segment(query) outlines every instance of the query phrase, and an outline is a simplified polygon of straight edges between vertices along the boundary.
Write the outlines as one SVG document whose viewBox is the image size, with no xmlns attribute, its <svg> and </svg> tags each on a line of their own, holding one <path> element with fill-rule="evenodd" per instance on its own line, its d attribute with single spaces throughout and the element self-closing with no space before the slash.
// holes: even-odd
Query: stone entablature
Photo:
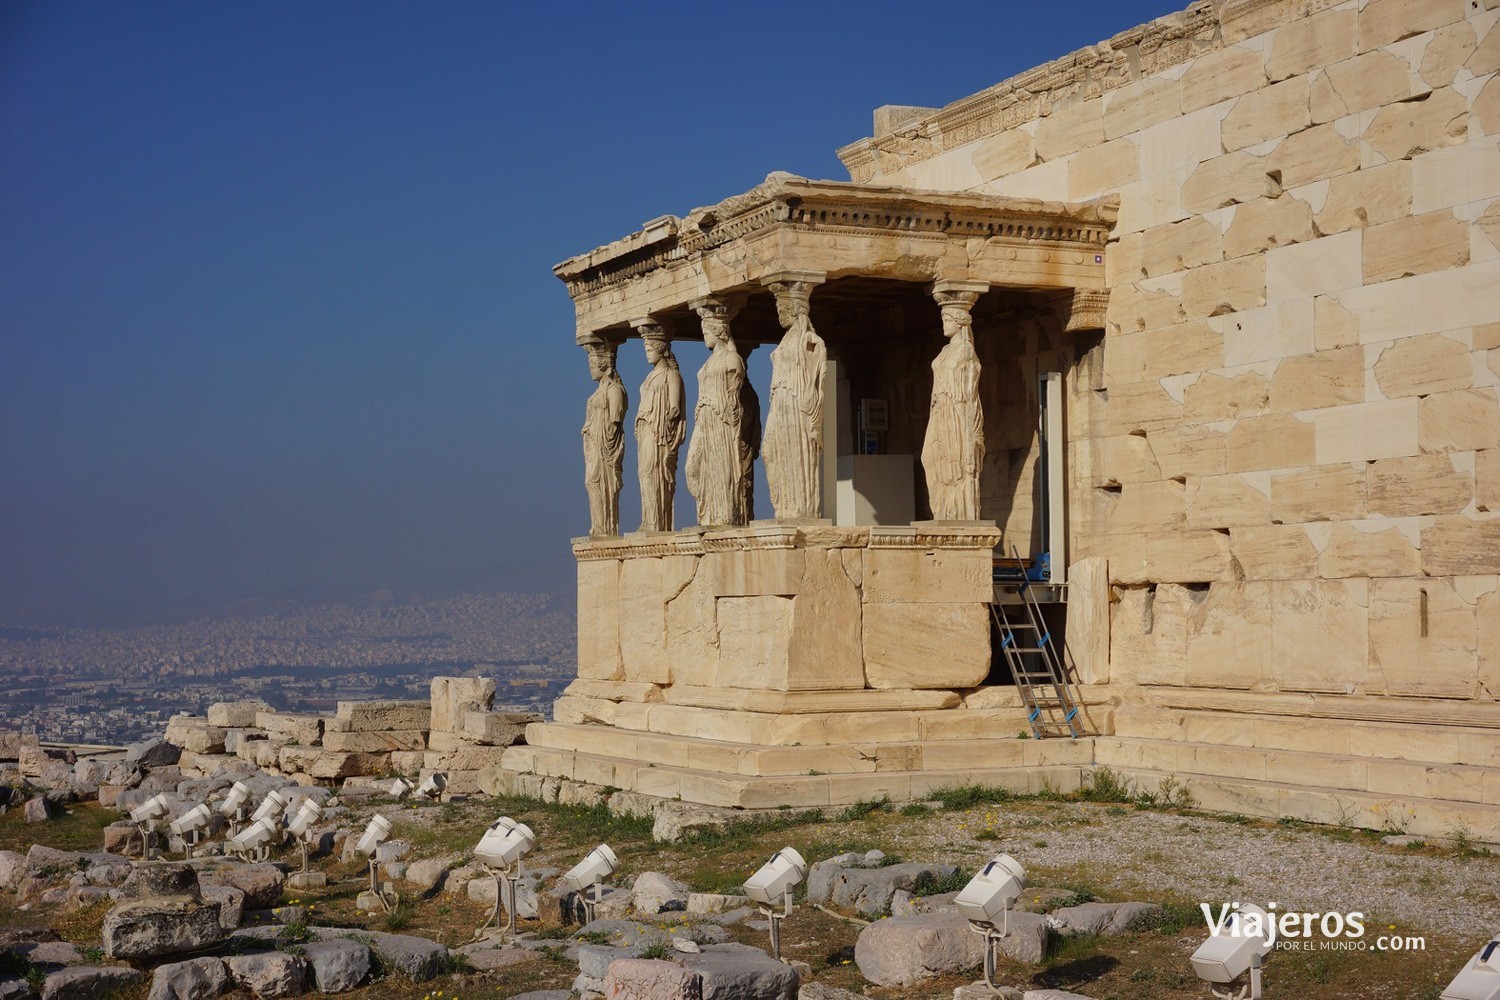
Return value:
<svg viewBox="0 0 1500 1000">
<path fill-rule="evenodd" d="M 1103 287 L 1103 251 L 1114 216 L 1109 204 L 1083 205 L 811 180 L 778 172 L 750 191 L 682 218 L 667 216 L 648 224 L 639 232 L 557 265 L 553 272 L 567 284 L 576 308 L 580 344 L 608 329 L 627 329 L 633 320 L 680 308 L 697 298 L 760 288 L 785 272 L 807 272 L 835 277 L 855 275 L 905 281 L 972 280 L 995 286 L 1071 289 Z"/>
</svg>

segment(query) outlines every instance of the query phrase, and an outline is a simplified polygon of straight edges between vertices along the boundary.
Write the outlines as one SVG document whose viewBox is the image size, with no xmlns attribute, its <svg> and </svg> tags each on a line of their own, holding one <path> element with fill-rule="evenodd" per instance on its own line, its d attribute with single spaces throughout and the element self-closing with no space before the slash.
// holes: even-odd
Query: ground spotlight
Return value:
<svg viewBox="0 0 1500 1000">
<path fill-rule="evenodd" d="M 226 843 L 227 850 L 244 858 L 263 861 L 268 857 L 272 841 L 280 836 L 280 827 L 267 817 L 252 823 Z"/>
<path fill-rule="evenodd" d="M 393 909 L 378 879 L 378 869 L 377 854 L 379 848 L 390 836 L 392 825 L 390 821 L 377 813 L 371 820 L 356 843 L 356 850 L 367 857 L 370 876 L 370 888 L 359 896 L 356 902 L 362 909 L 373 909 L 377 903 L 388 912 Z"/>
<path fill-rule="evenodd" d="M 745 894 L 757 904 L 757 908 L 768 920 L 773 958 L 780 960 L 780 922 L 792 914 L 794 889 L 806 878 L 807 866 L 801 854 L 789 846 L 779 851 L 745 883 Z M 778 905 L 784 907 L 779 912 Z"/>
<path fill-rule="evenodd" d="M 447 787 L 447 780 L 445 774 L 434 772 L 423 779 L 416 789 L 416 794 L 429 799 L 437 799 Z"/>
<path fill-rule="evenodd" d="M 151 860 L 153 856 L 153 844 L 156 822 L 167 815 L 169 811 L 169 802 L 166 793 L 161 793 L 132 809 L 129 818 L 138 826 L 142 841 L 142 860 Z"/>
<path fill-rule="evenodd" d="M 616 871 L 618 863 L 616 855 L 608 845 L 602 843 L 563 876 L 564 883 L 581 895 L 587 923 L 591 923 L 595 918 L 595 907 L 601 897 L 603 882 Z M 589 894 L 589 887 L 593 887 L 593 898 Z"/>
<path fill-rule="evenodd" d="M 983 936 L 985 941 L 984 981 L 991 990 L 998 992 L 998 987 L 994 980 L 996 970 L 998 943 L 1009 934 L 1009 913 L 1027 885 L 1027 875 L 1023 866 L 1010 855 L 1000 854 L 987 863 L 969 882 L 953 901 L 961 915 L 970 921 L 971 929 Z"/>
<path fill-rule="evenodd" d="M 170 823 L 170 831 L 182 839 L 184 846 L 184 856 L 191 859 L 194 850 L 203 837 L 203 833 L 213 821 L 213 814 L 208 805 L 199 804 Z"/>
<path fill-rule="evenodd" d="M 229 821 L 231 835 L 237 832 L 244 823 L 248 815 L 247 807 L 252 794 L 250 787 L 243 781 L 236 781 L 218 806 L 218 812 Z"/>
<path fill-rule="evenodd" d="M 1498 935 L 1475 954 L 1441 994 L 1439 1000 L 1500 1000 L 1500 935 Z"/>
<path fill-rule="evenodd" d="M 475 857 L 494 879 L 496 891 L 495 907 L 489 919 L 475 933 L 476 940 L 491 924 L 498 926 L 502 900 L 508 913 L 508 936 L 513 941 L 517 936 L 516 885 L 521 875 L 524 856 L 536 846 L 536 836 L 529 827 L 508 817 L 500 817 L 485 832 L 475 849 Z"/>
<path fill-rule="evenodd" d="M 1211 992 L 1222 1000 L 1261 1000 L 1261 970 L 1264 960 L 1275 945 L 1275 921 L 1261 908 L 1245 903 L 1227 916 L 1223 929 L 1214 932 L 1193 954 L 1190 960 L 1195 974 L 1210 986 Z M 1247 973 L 1250 981 L 1236 992 L 1220 991 L 1216 986 L 1228 987 Z"/>
</svg>

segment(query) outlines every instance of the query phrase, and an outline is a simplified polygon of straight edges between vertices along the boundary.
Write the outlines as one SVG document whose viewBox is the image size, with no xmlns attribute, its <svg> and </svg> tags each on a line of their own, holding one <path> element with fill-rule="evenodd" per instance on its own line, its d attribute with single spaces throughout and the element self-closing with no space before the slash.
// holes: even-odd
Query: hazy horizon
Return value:
<svg viewBox="0 0 1500 1000">
<path fill-rule="evenodd" d="M 759 5 L 751 12 L 694 5 L 558 5 L 517 11 L 494 4 L 61 4 L 15 0 L 0 7 L 0 343 L 0 623 L 88 626 L 147 622 L 254 599 L 396 591 L 571 593 L 574 572 L 567 539 L 587 530 L 578 431 L 590 384 L 566 292 L 551 265 L 674 214 L 747 190 L 775 170 L 846 180 L 834 149 L 868 134 L 878 104 L 941 105 L 1185 4 L 1160 0 L 1094 5 L 1089 12 L 954 3 L 924 6 L 921 24 L 943 28 L 919 45 L 909 4 Z M 622 351 L 621 374 L 633 399 L 647 368 L 637 344 Z M 630 450 L 621 526 L 639 522 Z M 684 343 L 679 352 L 690 389 L 704 349 Z M 769 361 L 760 350 L 750 366 L 764 396 Z M 676 523 L 692 523 L 691 499 L 682 494 Z"/>
</svg>

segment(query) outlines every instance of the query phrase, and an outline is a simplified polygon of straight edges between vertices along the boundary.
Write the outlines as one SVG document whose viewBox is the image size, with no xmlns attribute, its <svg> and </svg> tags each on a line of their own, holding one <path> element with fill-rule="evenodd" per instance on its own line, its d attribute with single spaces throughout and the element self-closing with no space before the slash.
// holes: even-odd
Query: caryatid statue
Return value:
<svg viewBox="0 0 1500 1000">
<path fill-rule="evenodd" d="M 619 497 L 622 480 L 623 456 L 623 422 L 628 404 L 627 394 L 616 370 L 617 343 L 594 338 L 583 345 L 588 353 L 590 376 L 599 384 L 586 403 L 586 416 L 582 431 L 585 471 L 585 483 L 589 501 L 591 537 L 619 535 Z"/>
<path fill-rule="evenodd" d="M 693 304 L 701 319 L 705 344 L 712 353 L 698 372 L 698 395 L 686 466 L 688 487 L 696 502 L 698 523 L 708 527 L 746 524 L 744 413 L 742 394 L 746 381 L 745 365 L 730 335 L 727 304 L 714 298 L 703 298 Z"/>
<path fill-rule="evenodd" d="M 980 364 L 973 342 L 971 309 L 984 286 L 967 282 L 940 282 L 933 293 L 941 308 L 943 332 L 947 342 L 932 363 L 933 378 L 930 411 L 921 456 L 934 520 L 970 521 L 979 519 L 980 501 L 979 479 L 984 453 L 983 417 L 979 393 Z"/>
<path fill-rule="evenodd" d="M 646 320 L 633 323 L 641 336 L 647 360 L 653 367 L 641 386 L 635 428 L 642 513 L 641 531 L 671 532 L 674 526 L 674 506 L 679 450 L 685 438 L 684 383 L 666 331 L 654 321 Z"/>
<path fill-rule="evenodd" d="M 772 368 L 770 408 L 762 451 L 770 496 L 777 519 L 808 519 L 821 517 L 822 414 L 827 353 L 824 342 L 816 333 L 809 318 L 809 297 L 815 281 L 791 279 L 769 282 L 775 296 L 778 318 L 786 333 L 771 355 Z"/>
<path fill-rule="evenodd" d="M 755 482 L 754 463 L 761 454 L 762 444 L 761 401 L 748 375 L 749 356 L 758 345 L 750 342 L 737 342 L 736 347 L 746 371 L 740 394 L 742 417 L 741 432 L 740 462 L 742 473 L 742 509 L 745 524 L 755 519 L 754 491 Z"/>
</svg>

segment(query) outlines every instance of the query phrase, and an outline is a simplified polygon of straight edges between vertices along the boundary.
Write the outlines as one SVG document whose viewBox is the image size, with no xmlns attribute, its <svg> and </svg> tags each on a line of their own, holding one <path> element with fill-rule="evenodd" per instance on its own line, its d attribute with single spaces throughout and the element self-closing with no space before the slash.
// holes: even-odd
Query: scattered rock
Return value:
<svg viewBox="0 0 1500 1000">
<path fill-rule="evenodd" d="M 535 952 L 521 948 L 501 947 L 503 948 L 484 948 L 465 952 L 465 959 L 472 968 L 485 972 L 501 970 L 518 964 L 538 960 Z"/>
<path fill-rule="evenodd" d="M 15 891 L 27 871 L 26 857 L 15 852 L 0 850 L 0 889 Z"/>
<path fill-rule="evenodd" d="M 686 908 L 687 900 L 692 893 L 690 887 L 681 882 L 656 872 L 644 872 L 636 878 L 632 890 L 636 910 L 645 914 L 682 911 Z"/>
<path fill-rule="evenodd" d="M 533 991 L 513 996 L 510 1000 L 569 1000 L 571 993 L 567 990 L 542 990 L 540 991 Z"/>
<path fill-rule="evenodd" d="M 634 958 L 617 960 L 611 964 L 604 980 L 604 995 L 609 998 L 637 1000 L 702 1000 L 703 996 L 701 976 L 673 962 Z"/>
<path fill-rule="evenodd" d="M 339 940 L 357 934 L 359 940 L 368 942 L 384 971 L 399 971 L 414 981 L 425 981 L 442 973 L 447 967 L 449 959 L 448 948 L 426 938 L 373 931 L 351 931 L 329 928 L 319 928 L 314 931 L 318 940 Z"/>
<path fill-rule="evenodd" d="M 587 935 L 601 934 L 607 936 L 610 944 L 619 947 L 628 947 L 656 942 L 665 942 L 666 938 L 661 929 L 635 921 L 608 918 L 600 918 L 582 927 L 574 934 L 575 938 Z"/>
<path fill-rule="evenodd" d="M 951 865 L 908 863 L 876 868 L 850 867 L 833 873 L 829 883 L 830 901 L 836 906 L 854 910 L 866 916 L 880 916 L 890 912 L 892 897 L 897 890 L 911 891 L 949 877 L 957 870 Z"/>
<path fill-rule="evenodd" d="M 885 918 L 875 922 L 862 930 L 856 942 L 855 961 L 862 975 L 873 983 L 883 986 L 908 986 L 927 978 L 959 972 L 978 966 L 984 959 L 984 946 L 982 938 L 970 930 L 968 921 L 956 912 Z"/>
<path fill-rule="evenodd" d="M 229 975 L 223 959 L 206 957 L 159 966 L 155 971 L 148 1000 L 206 1000 L 226 992 L 229 986 Z"/>
<path fill-rule="evenodd" d="M 686 912 L 694 914 L 722 914 L 749 904 L 749 897 L 741 895 L 736 895 L 701 893 L 690 893 L 686 901 Z"/>
<path fill-rule="evenodd" d="M 24 818 L 29 823 L 45 822 L 55 817 L 56 811 L 52 803 L 44 796 L 36 796 L 26 802 L 24 808 Z"/>
<path fill-rule="evenodd" d="M 279 901 L 283 891 L 286 876 L 280 869 L 270 864 L 259 863 L 246 865 L 235 865 L 202 874 L 199 881 L 204 885 L 228 885 L 239 889 L 245 894 L 244 907 L 248 910 L 261 910 L 273 908 Z"/>
<path fill-rule="evenodd" d="M 225 959 L 229 973 L 235 983 L 249 989 L 259 997 L 270 998 L 297 996 L 305 992 L 306 964 L 301 957 L 277 951 L 267 951 L 231 956 Z"/>
<path fill-rule="evenodd" d="M 1061 933 L 1068 935 L 1091 934 L 1114 936 L 1139 927 L 1153 920 L 1162 911 L 1159 905 L 1138 902 L 1116 903 L 1089 902 L 1077 906 L 1060 908 L 1049 914 Z"/>
<path fill-rule="evenodd" d="M 864 1000 L 864 996 L 849 991 L 814 982 L 809 982 L 800 986 L 798 993 L 798 1000 Z"/>
<path fill-rule="evenodd" d="M 103 846 L 106 852 L 125 855 L 139 852 L 140 834 L 136 825 L 127 821 L 120 821 L 106 826 L 103 831 Z"/>
<path fill-rule="evenodd" d="M 1043 989 L 1045 990 L 1028 990 L 1022 996 L 1022 1000 L 1089 1000 L 1086 996 L 1063 990 Z"/>
<path fill-rule="evenodd" d="M 181 896 L 196 900 L 201 900 L 198 875 L 189 864 L 177 862 L 164 861 L 136 863 L 120 889 L 119 898 L 123 901 L 145 901 L 167 896 Z"/>
<path fill-rule="evenodd" d="M 729 827 L 733 821 L 733 810 L 675 802 L 666 802 L 656 810 L 651 839 L 660 843 L 676 843 L 688 835 L 700 832 L 720 831 Z"/>
<path fill-rule="evenodd" d="M 221 942 L 228 935 L 221 922 L 219 902 L 201 902 L 195 877 L 186 885 L 178 875 L 164 871 L 169 867 L 188 868 L 184 866 L 142 866 L 137 867 L 120 891 L 122 900 L 104 917 L 103 932 L 105 954 L 114 959 L 158 958 L 192 952 Z M 182 889 L 191 888 L 191 892 L 158 893 L 143 898 L 138 894 L 154 882 Z M 152 868 L 164 869 L 142 876 L 142 870 Z"/>
<path fill-rule="evenodd" d="M 35 965 L 49 971 L 58 968 L 74 965 L 82 965 L 85 961 L 85 957 L 75 944 L 62 941 L 46 941 L 21 946 L 15 949 L 17 953 Z"/>
<path fill-rule="evenodd" d="M 796 1000 L 800 976 L 791 966 L 775 960 L 759 949 L 744 944 L 726 943 L 702 946 L 698 954 L 684 954 L 677 960 L 702 978 L 702 1000 Z"/>
<path fill-rule="evenodd" d="M 415 885 L 422 893 L 429 893 L 438 889 L 452 870 L 456 867 L 460 859 L 456 854 L 445 857 L 421 860 L 408 865 L 405 874 L 405 880 Z"/>
<path fill-rule="evenodd" d="M 0 1000 L 21 1000 L 30 994 L 30 985 L 26 980 L 19 978 L 6 978 L 0 977 Z"/>
<path fill-rule="evenodd" d="M 177 764 L 181 754 L 181 748 L 172 744 L 161 738 L 155 738 L 127 746 L 125 760 L 127 764 L 148 768 L 159 768 Z"/>
<path fill-rule="evenodd" d="M 318 992 L 331 993 L 343 992 L 357 987 L 369 975 L 371 964 L 370 948 L 359 942 L 346 939 L 312 941 L 301 947 L 311 970 Z"/>
<path fill-rule="evenodd" d="M 204 901 L 217 902 L 220 908 L 219 913 L 221 926 L 228 932 L 238 929 L 243 919 L 246 894 L 236 886 L 210 884 L 201 887 L 200 891 Z"/>
<path fill-rule="evenodd" d="M 47 976 L 41 994 L 43 1000 L 99 1000 L 130 985 L 141 978 L 141 973 L 133 969 L 118 967 L 101 967 L 75 966 L 54 972 Z"/>
<path fill-rule="evenodd" d="M 1403 834 L 1401 835 L 1389 835 L 1381 837 L 1381 843 L 1388 846 L 1404 848 L 1425 845 L 1429 838 Z"/>
</svg>

